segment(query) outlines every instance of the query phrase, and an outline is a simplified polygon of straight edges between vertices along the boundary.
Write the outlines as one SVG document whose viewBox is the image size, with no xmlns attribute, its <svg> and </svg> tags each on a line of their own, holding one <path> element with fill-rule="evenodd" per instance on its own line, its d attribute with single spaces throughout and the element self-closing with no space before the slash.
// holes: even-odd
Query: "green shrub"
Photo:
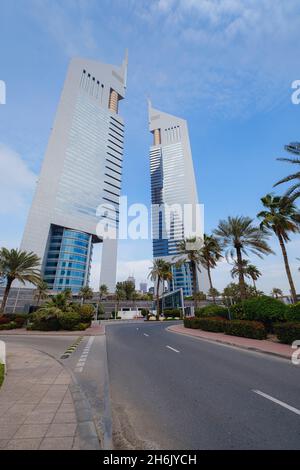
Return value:
<svg viewBox="0 0 300 470">
<path fill-rule="evenodd" d="M 240 320 L 232 320 L 226 323 L 226 331 L 225 329 L 226 334 L 236 336 L 249 338 L 262 340 L 267 338 L 267 333 L 263 323 L 254 321 Z"/>
<path fill-rule="evenodd" d="M 281 343 L 290 344 L 291 344 L 296 340 L 300 340 L 300 323 L 294 322 L 288 322 L 284 323 L 279 323 L 274 325 L 274 331 L 278 338 Z"/>
<path fill-rule="evenodd" d="M 285 317 L 286 313 L 288 307 L 284 303 L 279 300 L 266 296 L 256 297 L 257 298 L 248 299 L 243 301 L 235 307 L 233 307 L 230 309 L 233 314 L 233 319 L 248 320 L 258 321 L 263 322 L 268 331 L 272 331 L 272 324 L 276 322 L 285 321 Z"/>
<path fill-rule="evenodd" d="M 220 317 L 206 317 L 208 318 L 202 317 L 193 317 L 189 318 L 185 318 L 184 321 L 184 326 L 187 328 L 200 329 L 205 331 L 216 332 L 224 332 L 226 328 L 226 325 L 227 321 Z"/>
<path fill-rule="evenodd" d="M 0 326 L 3 325 L 8 324 L 11 320 L 11 318 L 6 315 L 4 315 L 0 317 Z"/>
<path fill-rule="evenodd" d="M 34 330 L 47 331 L 59 331 L 60 327 L 59 319 L 62 314 L 62 311 L 56 307 L 43 307 L 33 313 L 30 317 L 31 324 L 30 325 L 30 329 Z"/>
<path fill-rule="evenodd" d="M 229 307 L 231 318 L 232 320 L 237 319 L 244 319 L 244 311 L 243 304 L 240 302 L 230 306 Z"/>
<path fill-rule="evenodd" d="M 295 304 L 288 305 L 286 310 L 285 319 L 289 322 L 300 322 L 300 302 L 299 302 Z"/>
<path fill-rule="evenodd" d="M 26 319 L 26 318 L 20 316 L 16 316 L 15 320 L 14 320 L 17 325 L 17 328 L 22 328 L 27 320 Z"/>
<path fill-rule="evenodd" d="M 196 309 L 195 313 L 196 317 L 202 318 L 205 317 L 221 317 L 225 319 L 228 319 L 229 315 L 228 313 L 228 309 L 221 306 L 215 305 L 207 305 L 207 306 L 200 308 Z"/>
<path fill-rule="evenodd" d="M 141 310 L 141 314 L 144 318 L 148 316 L 147 315 L 149 314 L 149 309 L 145 308 L 142 308 Z"/>
<path fill-rule="evenodd" d="M 60 327 L 64 330 L 73 330 L 75 326 L 79 324 L 81 321 L 81 317 L 79 313 L 74 311 L 70 311 L 68 312 L 64 312 L 59 318 L 59 323 Z"/>
<path fill-rule="evenodd" d="M 13 321 L 10 322 L 5 324 L 0 325 L 0 330 L 7 330 L 16 329 L 17 327 L 17 323 Z"/>
<path fill-rule="evenodd" d="M 7 314 L 0 317 L 0 326 L 8 324 L 13 321 L 16 323 L 16 328 L 21 328 L 24 324 L 27 319 L 27 315 L 25 314 Z"/>
<path fill-rule="evenodd" d="M 93 320 L 95 312 L 94 306 L 90 304 L 85 304 L 81 306 L 79 311 L 80 317 L 80 322 L 83 323 L 87 323 L 90 325 L 92 320 Z"/>
<path fill-rule="evenodd" d="M 72 330 L 75 331 L 82 331 L 87 329 L 90 325 L 89 323 L 78 323 L 78 324 L 74 326 Z"/>
<path fill-rule="evenodd" d="M 182 316 L 181 315 L 181 310 L 179 309 L 175 309 L 176 308 L 172 309 L 165 309 L 163 312 L 164 316 L 167 317 L 171 317 L 173 318 Z"/>
</svg>

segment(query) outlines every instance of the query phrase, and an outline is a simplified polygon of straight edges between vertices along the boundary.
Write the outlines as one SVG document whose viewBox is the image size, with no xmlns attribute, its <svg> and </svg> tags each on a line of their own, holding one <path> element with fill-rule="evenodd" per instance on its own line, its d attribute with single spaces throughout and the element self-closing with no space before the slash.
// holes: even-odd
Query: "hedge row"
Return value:
<svg viewBox="0 0 300 470">
<path fill-rule="evenodd" d="M 285 323 L 279 323 L 274 325 L 274 331 L 278 338 L 280 342 L 287 344 L 291 344 L 296 340 L 300 340 L 300 323 L 287 322 Z"/>
<path fill-rule="evenodd" d="M 233 319 L 262 321 L 268 329 L 272 329 L 272 324 L 280 322 L 300 322 L 300 302 L 290 305 L 286 305 L 280 300 L 265 296 L 249 299 L 243 301 L 230 307 L 230 312 Z"/>
<path fill-rule="evenodd" d="M 268 336 L 265 328 L 263 324 L 259 322 L 242 320 L 233 320 L 229 321 L 224 319 L 220 317 L 213 317 L 205 318 L 193 317 L 191 318 L 184 318 L 184 325 L 186 328 L 201 329 L 205 331 L 227 333 L 225 334 L 231 335 L 250 338 L 255 339 L 264 339 Z"/>
</svg>

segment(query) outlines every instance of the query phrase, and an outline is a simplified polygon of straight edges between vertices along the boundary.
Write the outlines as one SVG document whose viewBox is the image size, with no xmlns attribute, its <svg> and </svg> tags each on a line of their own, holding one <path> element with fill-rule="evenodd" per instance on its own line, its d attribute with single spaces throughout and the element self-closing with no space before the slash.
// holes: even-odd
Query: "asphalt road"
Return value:
<svg viewBox="0 0 300 470">
<path fill-rule="evenodd" d="M 120 324 L 106 327 L 109 377 L 114 423 L 114 448 L 197 449 L 300 449 L 300 366 L 295 366 L 286 360 L 175 334 L 165 330 L 166 324 L 140 324 Z"/>
</svg>

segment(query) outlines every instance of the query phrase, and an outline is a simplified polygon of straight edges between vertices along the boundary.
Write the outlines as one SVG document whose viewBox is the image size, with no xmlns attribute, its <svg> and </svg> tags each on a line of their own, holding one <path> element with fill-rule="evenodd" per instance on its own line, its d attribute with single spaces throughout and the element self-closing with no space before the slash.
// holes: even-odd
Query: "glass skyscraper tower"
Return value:
<svg viewBox="0 0 300 470">
<path fill-rule="evenodd" d="M 57 291 L 69 287 L 75 292 L 89 283 L 93 244 L 103 242 L 100 283 L 106 284 L 111 292 L 115 290 L 117 255 L 117 239 L 103 239 L 96 230 L 100 215 L 107 225 L 117 228 L 122 175 L 124 132 L 123 118 L 118 113 L 119 101 L 125 97 L 127 70 L 127 54 L 121 67 L 101 63 L 97 61 L 76 58 L 71 61 L 68 71 L 40 175 L 21 244 L 21 249 L 34 252 L 40 257 L 43 276 L 50 289 Z"/>
<path fill-rule="evenodd" d="M 178 242 L 194 234 L 190 232 L 183 215 L 187 205 L 195 215 L 198 204 L 198 198 L 191 151 L 187 124 L 185 120 L 160 111 L 153 108 L 149 101 L 149 129 L 153 136 L 153 143 L 150 150 L 151 195 L 152 203 L 152 218 L 153 258 L 162 258 L 172 263 L 172 271 L 173 279 L 170 283 L 170 291 L 182 288 L 184 296 L 190 296 L 193 292 L 193 284 L 190 266 L 188 262 L 183 264 L 178 268 L 174 263 L 178 254 Z M 198 289 L 205 292 L 208 288 L 207 274 L 203 269 L 198 275 Z M 201 226 L 196 236 L 202 236 L 203 226 L 200 220 Z M 166 211 L 167 206 L 172 209 Z"/>
</svg>

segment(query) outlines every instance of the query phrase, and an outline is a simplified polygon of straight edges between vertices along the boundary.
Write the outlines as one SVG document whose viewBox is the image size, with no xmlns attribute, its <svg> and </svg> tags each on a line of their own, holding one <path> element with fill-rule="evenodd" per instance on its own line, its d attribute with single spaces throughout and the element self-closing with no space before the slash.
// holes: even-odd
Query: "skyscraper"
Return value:
<svg viewBox="0 0 300 470">
<path fill-rule="evenodd" d="M 104 217 L 107 224 L 116 227 L 122 176 L 124 129 L 123 119 L 118 113 L 118 103 L 125 97 L 127 69 L 127 53 L 125 59 L 120 67 L 80 58 L 75 58 L 70 63 L 51 134 L 21 244 L 21 249 L 35 252 L 41 259 L 41 267 L 44 279 L 50 288 L 56 291 L 69 287 L 75 292 L 88 283 L 94 243 L 103 242 L 100 283 L 107 285 L 110 291 L 114 291 L 116 279 L 117 247 L 117 240 L 101 238 L 96 229 L 100 217 Z M 96 209 L 101 205 L 100 215 Z"/>
<path fill-rule="evenodd" d="M 189 206 L 194 215 L 198 204 L 198 198 L 191 151 L 187 124 L 185 120 L 160 111 L 153 108 L 149 101 L 149 129 L 153 136 L 153 143 L 150 149 L 151 190 L 152 202 L 153 258 L 162 258 L 173 263 L 178 251 L 178 242 L 192 235 L 183 216 L 185 207 Z M 172 265 L 173 279 L 170 284 L 171 291 L 182 288 L 185 296 L 192 295 L 193 287 L 190 263 L 185 263 L 178 267 Z M 207 290 L 207 274 L 203 272 L 198 274 L 198 288 L 203 291 Z M 200 233 L 196 236 L 201 236 L 204 227 L 200 227 Z M 171 208 L 170 212 L 166 207 Z"/>
</svg>

